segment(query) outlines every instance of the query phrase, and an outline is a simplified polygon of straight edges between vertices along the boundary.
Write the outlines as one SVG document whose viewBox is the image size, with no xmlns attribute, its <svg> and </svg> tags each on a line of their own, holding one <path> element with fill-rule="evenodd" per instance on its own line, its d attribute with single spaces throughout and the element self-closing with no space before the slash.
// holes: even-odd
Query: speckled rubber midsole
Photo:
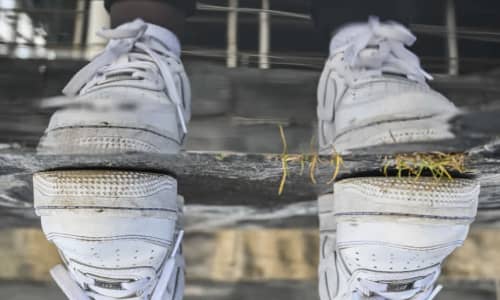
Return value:
<svg viewBox="0 0 500 300">
<path fill-rule="evenodd" d="M 454 138 L 454 134 L 451 131 L 448 122 L 450 116 L 432 116 L 419 119 L 397 120 L 391 120 L 383 121 L 367 125 L 337 134 L 333 142 L 336 151 L 341 152 L 346 152 L 352 149 L 388 144 L 408 143 L 417 142 L 443 140 Z M 322 153 L 331 153 L 331 146 L 321 150 Z"/>
<path fill-rule="evenodd" d="M 472 222 L 476 215 L 480 188 L 478 181 L 467 179 L 456 179 L 452 180 L 446 179 L 437 180 L 433 178 L 423 177 L 418 179 L 412 178 L 382 177 L 367 177 L 365 178 L 355 178 L 340 181 L 334 184 L 333 207 L 334 215 L 337 221 L 356 220 L 363 218 L 375 219 L 386 218 L 399 219 L 403 221 L 409 219 L 419 219 L 428 222 L 435 220 L 439 222 L 448 221 L 455 224 L 467 224 Z"/>
<path fill-rule="evenodd" d="M 33 175 L 34 193 L 34 202 L 36 213 L 41 216 L 76 214 L 95 214 L 132 217 L 136 216 L 177 217 L 178 212 L 177 183 L 175 179 L 166 175 L 152 173 L 103 170 L 82 170 L 80 171 L 60 171 L 40 172 Z"/>
<path fill-rule="evenodd" d="M 156 153 L 177 153 L 180 151 L 182 142 L 161 134 L 154 131 L 139 128 L 123 127 L 101 126 L 72 126 L 48 131 L 41 140 L 37 150 L 41 154 L 111 154 L 137 152 Z"/>
</svg>

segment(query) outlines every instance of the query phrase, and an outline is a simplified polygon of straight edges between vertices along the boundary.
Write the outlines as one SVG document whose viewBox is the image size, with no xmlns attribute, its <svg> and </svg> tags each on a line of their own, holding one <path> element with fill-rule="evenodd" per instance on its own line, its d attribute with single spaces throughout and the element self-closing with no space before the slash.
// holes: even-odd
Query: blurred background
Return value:
<svg viewBox="0 0 500 300">
<path fill-rule="evenodd" d="M 285 125 L 290 152 L 307 151 L 315 130 L 316 84 L 327 53 L 328 40 L 316 32 L 309 15 L 309 2 L 305 0 L 203 0 L 198 3 L 197 13 L 189 19 L 183 46 L 183 60 L 192 82 L 194 118 L 190 126 L 187 150 L 259 152 L 282 152 L 277 123 Z M 316 299 L 316 275 L 318 236 L 314 198 L 311 202 L 285 207 L 278 203 L 271 208 L 251 207 L 231 207 L 234 217 L 227 221 L 228 212 L 220 213 L 217 207 L 186 207 L 188 233 L 184 244 L 188 266 L 188 285 L 185 299 Z M 0 0 L 0 149 L 34 149 L 54 109 L 46 106 L 43 99 L 57 95 L 72 75 L 104 47 L 105 41 L 95 36 L 95 31 L 110 24 L 102 1 L 94 0 Z M 432 85 L 466 111 L 499 111 L 500 105 L 500 1 L 431 0 L 418 2 L 418 22 L 409 25 L 419 39 L 413 50 L 421 57 L 424 67 L 436 77 Z M 49 278 L 48 270 L 59 261 L 55 249 L 46 242 L 32 209 L 29 186 L 19 186 L 14 194 L 0 194 L 0 300 L 65 299 Z M 474 225 L 468 242 L 447 261 L 442 280 L 446 288 L 436 299 L 500 299 L 500 228 L 495 220 Z M 1 171 L 0 187 L 19 184 L 15 177 Z"/>
</svg>

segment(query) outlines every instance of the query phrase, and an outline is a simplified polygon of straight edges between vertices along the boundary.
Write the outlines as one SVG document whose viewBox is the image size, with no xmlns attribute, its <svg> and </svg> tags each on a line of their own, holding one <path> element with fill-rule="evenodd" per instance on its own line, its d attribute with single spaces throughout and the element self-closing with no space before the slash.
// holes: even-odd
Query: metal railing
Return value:
<svg viewBox="0 0 500 300">
<path fill-rule="evenodd" d="M 283 66 L 296 66 L 317 68 L 325 55 L 304 55 L 299 58 L 292 55 L 273 53 L 270 46 L 272 41 L 271 30 L 273 18 L 289 18 L 299 20 L 311 20 L 308 14 L 269 9 L 271 0 L 257 0 L 260 8 L 239 7 L 239 0 L 227 0 L 227 6 L 215 5 L 199 2 L 196 9 L 202 14 L 206 12 L 218 12 L 225 15 L 227 42 L 226 49 L 207 49 L 197 50 L 186 48 L 185 53 L 192 56 L 209 57 L 216 57 L 225 61 L 227 67 L 233 68 L 250 60 L 255 60 L 259 68 L 266 69 L 276 65 Z M 63 15 L 66 20 L 64 24 L 64 38 L 59 40 L 48 38 L 43 47 L 27 41 L 20 43 L 18 34 L 10 41 L 0 39 L 0 52 L 4 55 L 16 56 L 16 50 L 32 48 L 38 51 L 32 51 L 31 55 L 53 59 L 59 57 L 66 57 L 89 58 L 103 47 L 105 41 L 96 37 L 94 31 L 110 23 L 102 7 L 102 0 L 77 0 L 73 9 L 53 8 L 49 9 L 32 7 L 0 8 L 0 15 L 5 14 L 17 15 L 24 14 L 38 20 L 42 15 L 46 20 L 48 16 L 58 21 Z M 411 29 L 417 33 L 444 37 L 447 45 L 446 69 L 448 74 L 455 75 L 460 74 L 460 62 L 466 62 L 470 59 L 459 56 L 459 40 L 467 40 L 500 43 L 500 30 L 480 30 L 472 28 L 463 28 L 457 25 L 458 21 L 455 12 L 454 0 L 446 0 L 445 25 L 440 26 L 420 24 L 411 24 Z M 242 51 L 238 50 L 238 30 L 240 14 L 246 14 L 255 15 L 259 36 L 257 52 Z M 437 61 L 438 57 L 431 57 L 429 61 Z M 60 33 L 49 32 L 49 34 L 56 34 Z"/>
<path fill-rule="evenodd" d="M 228 20 L 227 24 L 228 28 L 228 56 L 227 67 L 236 67 L 235 56 L 237 56 L 237 36 L 233 33 L 237 31 L 237 13 L 259 14 L 259 68 L 266 69 L 270 67 L 269 57 L 270 51 L 269 45 L 270 39 L 271 15 L 309 20 L 312 18 L 309 15 L 282 11 L 275 10 L 271 10 L 269 4 L 269 0 L 261 0 L 261 8 L 250 8 L 238 7 L 238 0 L 229 0 L 227 7 L 223 6 L 211 5 L 202 3 L 198 3 L 197 10 L 228 12 Z M 459 61 L 456 14 L 455 5 L 455 0 L 446 0 L 446 31 L 449 67 L 447 72 L 451 75 L 458 75 L 459 71 Z"/>
</svg>

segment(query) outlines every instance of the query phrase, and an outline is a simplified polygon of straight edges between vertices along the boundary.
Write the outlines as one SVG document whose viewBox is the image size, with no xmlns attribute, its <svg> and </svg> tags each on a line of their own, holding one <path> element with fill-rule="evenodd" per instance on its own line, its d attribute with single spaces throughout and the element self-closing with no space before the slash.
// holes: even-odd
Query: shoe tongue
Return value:
<svg viewBox="0 0 500 300">
<path fill-rule="evenodd" d="M 425 82 L 425 78 L 429 79 L 433 78 L 421 68 L 419 58 L 405 47 L 410 46 L 415 42 L 416 38 L 409 30 L 402 25 L 394 22 L 389 22 L 381 23 L 377 18 L 370 18 L 368 23 L 357 23 L 348 25 L 339 30 L 332 39 L 330 45 L 330 55 L 334 55 L 339 53 L 343 53 L 345 61 L 352 67 L 358 68 L 362 74 L 378 74 L 382 72 L 387 72 L 404 75 L 411 79 L 421 82 Z M 372 72 L 365 72 L 366 68 Z"/>
<path fill-rule="evenodd" d="M 144 280 L 146 278 L 154 279 L 156 276 L 156 272 L 151 268 L 144 267 L 140 268 L 120 269 L 107 269 L 75 263 L 71 265 L 77 270 L 79 274 L 74 275 L 81 286 L 87 286 L 93 292 L 103 296 L 115 298 L 125 299 L 128 297 L 134 297 L 143 292 L 144 285 L 138 281 Z M 129 287 L 135 283 L 140 283 L 134 288 Z M 125 284 L 129 284 L 128 288 L 123 285 Z"/>
<path fill-rule="evenodd" d="M 175 34 L 165 28 L 152 24 L 148 23 L 147 30 L 146 28 L 145 36 L 151 37 L 151 43 L 156 44 L 160 44 L 168 49 L 178 57 L 180 57 L 181 53 L 181 45 L 179 40 Z"/>
<path fill-rule="evenodd" d="M 406 278 L 407 279 L 388 280 L 387 278 L 383 280 L 373 281 L 365 279 L 362 284 L 362 289 L 367 293 L 373 293 L 378 296 L 384 299 L 414 299 L 415 296 L 420 293 L 428 289 L 417 282 L 424 280 L 425 276 L 420 277 Z"/>
<path fill-rule="evenodd" d="M 134 281 L 139 280 L 145 278 L 156 278 L 156 272 L 153 268 L 147 267 L 121 268 L 120 269 L 102 268 L 88 265 L 84 265 L 76 262 L 71 262 L 72 266 L 81 273 L 87 275 L 88 277 L 104 283 L 111 283 L 109 284 L 120 282 Z"/>
<path fill-rule="evenodd" d="M 371 17 L 367 23 L 351 23 L 341 28 L 333 37 L 330 44 L 331 51 L 333 51 L 348 44 L 350 44 L 360 36 L 364 36 L 366 39 L 365 44 L 372 46 L 376 46 L 382 40 L 388 40 L 397 41 L 403 45 L 410 46 L 416 41 L 416 38 L 407 28 L 400 24 L 395 22 L 381 22 L 376 18 Z"/>
<path fill-rule="evenodd" d="M 361 278 L 371 281 L 390 285 L 395 289 L 400 289 L 407 285 L 412 284 L 427 277 L 429 277 L 438 272 L 437 267 L 430 267 L 428 268 L 419 270 L 400 272 L 382 272 L 374 270 L 370 271 L 364 270 L 362 273 Z"/>
<path fill-rule="evenodd" d="M 345 26 L 335 33 L 330 43 L 330 53 L 334 52 L 335 50 L 344 46 L 348 44 L 358 36 L 364 32 L 368 29 L 368 25 L 364 23 L 356 23 L 350 24 Z"/>
<path fill-rule="evenodd" d="M 408 272 L 397 272 L 391 273 L 387 272 L 364 272 L 361 276 L 365 288 L 375 291 L 380 295 L 389 299 L 415 299 L 416 295 L 426 294 L 432 292 L 431 287 L 435 284 L 439 271 L 438 267 L 431 267 L 426 269 Z M 383 288 L 380 287 L 381 284 Z"/>
<path fill-rule="evenodd" d="M 387 292 L 400 292 L 412 289 L 416 281 L 425 278 L 423 277 L 418 277 L 420 278 L 415 278 L 402 280 L 386 281 L 380 281 L 380 283 L 387 284 Z"/>
</svg>

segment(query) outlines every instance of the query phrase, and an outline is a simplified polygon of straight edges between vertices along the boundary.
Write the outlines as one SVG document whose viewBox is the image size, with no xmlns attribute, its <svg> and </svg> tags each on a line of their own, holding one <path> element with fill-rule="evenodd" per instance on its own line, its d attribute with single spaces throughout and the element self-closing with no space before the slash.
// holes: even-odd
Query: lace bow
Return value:
<svg viewBox="0 0 500 300">
<path fill-rule="evenodd" d="M 107 47 L 96 57 L 73 77 L 63 90 L 63 93 L 67 96 L 74 97 L 84 89 L 87 89 L 104 80 L 108 76 L 123 73 L 131 73 L 133 78 L 150 78 L 154 76 L 150 70 L 153 69 L 158 69 L 165 84 L 167 94 L 176 106 L 178 116 L 185 134 L 187 133 L 187 128 L 186 119 L 190 117 L 184 114 L 186 108 L 178 92 L 175 80 L 170 68 L 176 65 L 181 66 L 177 63 L 167 65 L 163 60 L 174 57 L 177 62 L 177 55 L 164 47 L 153 46 L 145 42 L 144 38 L 148 25 L 143 21 L 139 19 L 133 22 L 125 24 L 114 29 L 103 29 L 98 32 L 98 35 L 109 40 Z M 123 55 L 128 55 L 129 59 L 125 62 L 114 63 Z M 131 50 L 138 50 L 135 52 Z"/>
<path fill-rule="evenodd" d="M 404 74 L 410 79 L 423 83 L 427 79 L 432 79 L 432 76 L 422 69 L 418 57 L 404 46 L 411 46 L 416 41 L 416 37 L 406 28 L 402 25 L 394 22 L 389 22 L 381 23 L 377 17 L 370 17 L 368 24 L 356 25 L 349 26 L 340 31 L 330 44 L 330 50 L 331 56 L 344 51 L 344 57 L 347 63 L 352 67 L 365 69 L 359 73 L 363 75 L 369 75 L 373 73 L 380 74 L 384 71 Z"/>
</svg>

